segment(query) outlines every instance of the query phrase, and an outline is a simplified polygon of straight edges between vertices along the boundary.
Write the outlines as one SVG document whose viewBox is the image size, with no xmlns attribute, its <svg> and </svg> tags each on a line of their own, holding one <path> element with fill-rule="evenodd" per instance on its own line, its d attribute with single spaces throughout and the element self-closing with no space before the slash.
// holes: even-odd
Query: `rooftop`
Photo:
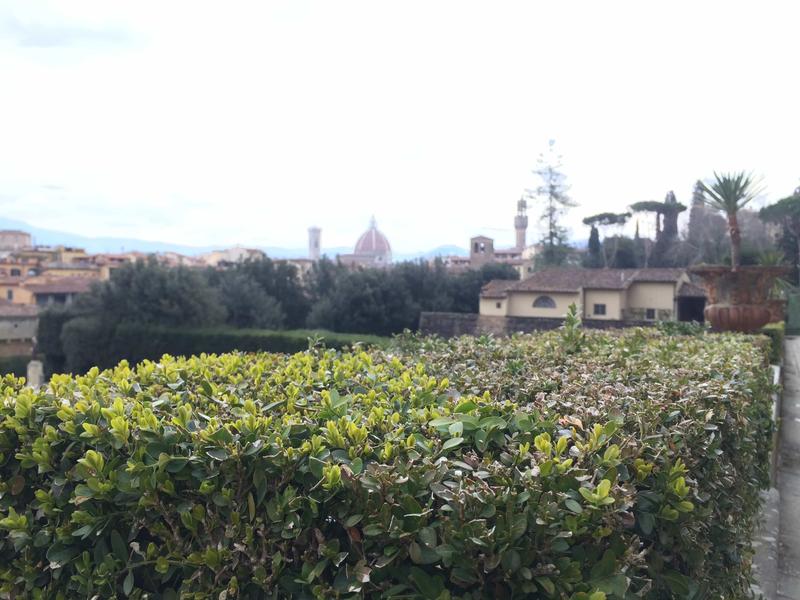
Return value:
<svg viewBox="0 0 800 600">
<path fill-rule="evenodd" d="M 84 261 L 78 262 L 48 262 L 43 264 L 43 267 L 47 269 L 59 269 L 82 270 L 97 270 L 97 266 L 91 263 Z"/>
<path fill-rule="evenodd" d="M 36 294 L 51 294 L 84 293 L 89 291 L 95 279 L 84 277 L 60 277 L 47 280 L 42 280 L 35 282 L 31 279 L 29 283 L 25 283 L 25 288 Z"/>
<path fill-rule="evenodd" d="M 0 318 L 19 317 L 36 317 L 38 314 L 38 309 L 35 305 L 18 304 L 5 300 L 0 300 Z"/>
<path fill-rule="evenodd" d="M 495 297 L 504 296 L 508 290 L 519 291 L 577 292 L 581 289 L 625 290 L 634 282 L 650 282 L 677 283 L 686 271 L 682 269 L 656 268 L 640 269 L 591 269 L 563 268 L 561 269 L 547 269 L 535 272 L 528 278 L 520 281 L 500 283 L 496 280 L 489 282 L 481 292 L 482 297 Z"/>
</svg>

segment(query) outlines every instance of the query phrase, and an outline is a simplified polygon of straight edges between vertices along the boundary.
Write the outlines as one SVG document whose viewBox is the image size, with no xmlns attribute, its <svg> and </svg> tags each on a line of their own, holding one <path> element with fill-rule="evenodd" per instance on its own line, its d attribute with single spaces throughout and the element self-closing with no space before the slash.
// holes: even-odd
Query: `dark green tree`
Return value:
<svg viewBox="0 0 800 600">
<path fill-rule="evenodd" d="M 654 213 L 656 218 L 656 237 L 655 242 L 647 258 L 647 263 L 643 266 L 664 267 L 676 266 L 679 262 L 677 245 L 678 237 L 678 228 L 677 223 L 679 214 L 686 210 L 686 206 L 676 201 L 675 194 L 671 191 L 666 194 L 665 202 L 645 201 L 633 203 L 630 207 L 633 212 L 645 212 Z"/>
<path fill-rule="evenodd" d="M 591 226 L 587 249 L 587 253 L 584 258 L 583 265 L 586 268 L 602 268 L 605 264 L 602 246 L 601 245 L 598 228 L 593 223 Z"/>
<path fill-rule="evenodd" d="M 310 309 L 311 302 L 296 267 L 288 263 L 272 261 L 268 258 L 249 260 L 235 265 L 232 269 L 257 283 L 266 294 L 278 300 L 285 315 L 285 323 L 288 328 L 302 328 Z"/>
<path fill-rule="evenodd" d="M 80 313 L 94 315 L 111 324 L 125 322 L 160 325 L 169 327 L 218 325 L 225 322 L 226 313 L 219 291 L 210 285 L 206 273 L 185 267 L 170 267 L 159 264 L 153 257 L 145 261 L 127 264 L 113 271 L 109 280 L 95 285 L 90 292 L 79 297 L 75 308 Z"/>
<path fill-rule="evenodd" d="M 723 217 L 706 205 L 702 182 L 698 181 L 695 185 L 693 193 L 686 239 L 690 252 L 688 259 L 689 264 L 705 263 L 710 264 L 721 263 L 724 259 L 728 243 L 726 238 L 727 232 L 727 225 Z"/>
<path fill-rule="evenodd" d="M 608 264 L 610 268 L 627 269 L 634 268 L 638 268 L 642 266 L 639 259 L 636 242 L 629 237 L 623 236 L 611 236 L 604 238 L 603 243 L 604 247 L 609 246 L 608 250 L 603 250 L 611 258 Z"/>
<path fill-rule="evenodd" d="M 285 315 L 281 304 L 273 297 L 267 294 L 264 290 L 256 281 L 237 271 L 223 271 L 219 287 L 222 300 L 227 312 L 227 324 L 239 328 L 250 328 L 279 329 L 284 325 Z"/>
<path fill-rule="evenodd" d="M 590 226 L 594 229 L 612 227 L 622 227 L 630 217 L 632 213 L 618 213 L 604 212 L 584 218 L 583 223 Z M 608 267 L 610 262 L 614 262 L 617 250 L 617 241 L 620 236 L 614 236 L 609 244 L 604 241 L 602 248 L 602 262 L 604 267 Z M 610 259 L 608 252 L 610 246 L 611 252 Z M 609 237 L 606 234 L 605 238 Z"/>
<path fill-rule="evenodd" d="M 211 286 L 206 272 L 182 267 L 167 267 L 150 258 L 133 264 L 127 264 L 113 271 L 109 280 L 95 284 L 89 292 L 80 296 L 69 310 L 71 318 L 63 320 L 59 338 L 64 359 L 61 368 L 77 373 L 84 372 L 92 366 L 109 367 L 128 354 L 115 343 L 115 332 L 120 325 L 151 325 L 169 328 L 184 327 L 204 327 L 224 324 L 227 313 L 219 290 Z"/>
<path fill-rule="evenodd" d="M 785 256 L 789 257 L 794 270 L 794 282 L 800 282 L 800 188 L 797 188 L 792 195 L 782 199 L 775 203 L 760 209 L 759 216 L 763 221 L 781 226 L 780 247 Z"/>
<path fill-rule="evenodd" d="M 307 322 L 310 327 L 357 333 L 373 333 L 381 335 L 389 335 L 407 328 L 415 330 L 419 313 L 407 288 L 403 285 L 396 285 L 401 279 L 393 274 L 391 270 L 364 269 L 350 272 L 339 280 L 332 291 L 315 304 L 310 313 Z"/>
<path fill-rule="evenodd" d="M 372 333 L 383 335 L 402 332 L 405 328 L 416 329 L 421 311 L 478 312 L 480 289 L 491 279 L 518 279 L 518 272 L 509 265 L 489 263 L 479 269 L 453 273 L 439 260 L 431 264 L 421 261 L 400 263 L 391 269 L 355 269 L 339 268 L 332 264 L 322 265 L 317 274 L 312 273 L 311 280 L 316 287 L 313 306 L 307 321 L 307 327 L 354 333 Z"/>
</svg>

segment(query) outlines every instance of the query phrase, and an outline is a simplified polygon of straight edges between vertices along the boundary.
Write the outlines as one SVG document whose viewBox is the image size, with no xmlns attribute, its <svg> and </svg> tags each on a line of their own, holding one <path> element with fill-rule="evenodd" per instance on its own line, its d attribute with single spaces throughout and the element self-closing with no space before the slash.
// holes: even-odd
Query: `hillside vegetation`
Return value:
<svg viewBox="0 0 800 600">
<path fill-rule="evenodd" d="M 669 336 L 639 328 L 619 333 L 586 332 L 569 325 L 561 331 L 506 340 L 466 338 L 452 341 L 399 338 L 394 349 L 345 352 L 315 349 L 296 354 L 224 354 L 120 366 L 78 377 L 55 376 L 47 389 L 33 392 L 9 375 L 0 386 L 0 594 L 4 598 L 381 598 L 460 599 L 557 598 L 592 600 L 635 598 L 743 598 L 749 596 L 750 542 L 760 489 L 768 480 L 771 380 L 761 342 L 744 336 Z"/>
</svg>

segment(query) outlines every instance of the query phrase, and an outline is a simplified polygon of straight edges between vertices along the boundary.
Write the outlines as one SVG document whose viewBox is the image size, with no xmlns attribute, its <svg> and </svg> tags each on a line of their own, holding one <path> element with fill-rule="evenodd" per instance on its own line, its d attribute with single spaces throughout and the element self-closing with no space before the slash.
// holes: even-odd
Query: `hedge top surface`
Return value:
<svg viewBox="0 0 800 600">
<path fill-rule="evenodd" d="M 743 598 L 748 588 L 749 534 L 767 469 L 770 382 L 762 345 L 744 336 L 671 337 L 644 330 L 611 333 L 566 331 L 510 339 L 402 340 L 394 351 L 309 351 L 291 356 L 228 354 L 147 362 L 77 377 L 57 376 L 38 393 L 7 376 L 0 386 L 0 592 L 3 597 L 264 598 L 575 598 Z"/>
</svg>

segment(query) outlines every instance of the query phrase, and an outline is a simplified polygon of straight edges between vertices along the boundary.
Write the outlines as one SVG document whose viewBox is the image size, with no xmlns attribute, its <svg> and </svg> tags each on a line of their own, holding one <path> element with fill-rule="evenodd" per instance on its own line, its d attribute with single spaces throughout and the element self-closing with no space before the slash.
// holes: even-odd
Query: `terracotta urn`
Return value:
<svg viewBox="0 0 800 600">
<path fill-rule="evenodd" d="M 707 302 L 704 314 L 706 319 L 715 331 L 735 331 L 749 333 L 756 331 L 772 320 L 773 313 L 771 309 L 769 296 L 775 280 L 789 272 L 789 267 L 769 266 L 741 266 L 734 270 L 726 266 L 699 266 L 690 268 L 690 272 L 699 276 L 703 281 L 707 297 Z"/>
</svg>

